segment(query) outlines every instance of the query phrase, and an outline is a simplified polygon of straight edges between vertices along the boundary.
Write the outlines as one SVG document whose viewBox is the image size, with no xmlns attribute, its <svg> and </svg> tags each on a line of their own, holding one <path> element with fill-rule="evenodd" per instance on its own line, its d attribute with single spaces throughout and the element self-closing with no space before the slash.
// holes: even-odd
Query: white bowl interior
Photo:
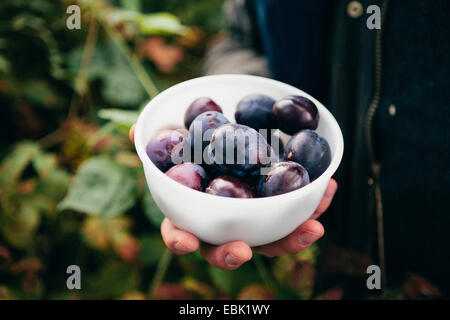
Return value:
<svg viewBox="0 0 450 320">
<path fill-rule="evenodd" d="M 254 246 L 277 240 L 291 232 L 314 212 L 332 175 L 336 170 L 341 160 L 343 152 L 343 138 L 340 128 L 331 113 L 318 101 L 306 93 L 292 86 L 271 79 L 246 75 L 214 75 L 189 80 L 176 85 L 164 91 L 148 103 L 139 117 L 135 132 L 135 143 L 137 152 L 143 164 L 148 184 L 155 201 L 165 215 L 177 226 L 193 233 L 203 240 L 217 245 L 232 240 L 243 240 Z M 318 108 L 320 116 L 319 126 L 316 131 L 328 141 L 332 154 L 332 159 L 329 167 L 319 178 L 301 189 L 280 196 L 254 199 L 238 199 L 213 196 L 187 188 L 169 178 L 156 168 L 146 154 L 145 147 L 150 138 L 161 128 L 173 125 L 183 126 L 184 113 L 191 102 L 200 96 L 208 96 L 221 106 L 226 117 L 233 122 L 236 105 L 243 96 L 254 93 L 267 94 L 277 100 L 287 95 L 294 94 L 305 96 L 314 102 Z"/>
</svg>

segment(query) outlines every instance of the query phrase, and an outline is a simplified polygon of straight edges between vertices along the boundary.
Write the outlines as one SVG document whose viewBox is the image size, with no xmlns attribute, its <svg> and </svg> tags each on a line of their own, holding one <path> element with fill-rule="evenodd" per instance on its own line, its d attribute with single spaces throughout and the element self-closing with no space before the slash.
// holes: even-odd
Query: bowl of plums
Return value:
<svg viewBox="0 0 450 320">
<path fill-rule="evenodd" d="M 243 240 L 251 246 L 258 246 L 278 240 L 288 235 L 313 214 L 341 160 L 343 153 L 343 137 L 336 119 L 321 103 L 306 93 L 290 85 L 271 79 L 247 75 L 214 75 L 193 79 L 177 84 L 162 92 L 149 102 L 139 116 L 135 131 L 135 146 L 144 168 L 147 183 L 154 200 L 164 215 L 177 227 L 193 234 L 206 243 L 217 245 L 236 240 Z"/>
</svg>

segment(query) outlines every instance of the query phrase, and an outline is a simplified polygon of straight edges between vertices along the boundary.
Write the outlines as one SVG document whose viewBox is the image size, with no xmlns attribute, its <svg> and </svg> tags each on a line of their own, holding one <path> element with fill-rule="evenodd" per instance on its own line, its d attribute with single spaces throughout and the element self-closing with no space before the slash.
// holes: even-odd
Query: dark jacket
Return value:
<svg viewBox="0 0 450 320">
<path fill-rule="evenodd" d="M 422 274 L 448 294 L 450 290 L 450 251 L 447 247 L 450 243 L 450 213 L 446 202 L 450 197 L 450 145 L 449 129 L 450 125 L 448 84 L 450 65 L 450 23 L 447 17 L 450 7 L 448 0 L 422 1 L 417 0 L 361 1 L 363 11 L 362 16 L 348 11 L 348 1 L 334 1 L 264 0 L 242 1 L 231 1 L 246 6 L 250 23 L 239 29 L 239 21 L 231 19 L 233 47 L 252 51 L 255 59 L 267 58 L 267 71 L 257 70 L 256 74 L 266 74 L 300 88 L 319 98 L 334 114 L 343 131 L 345 143 L 344 158 L 335 177 L 339 184 L 339 189 L 331 208 L 323 218 L 328 240 L 353 249 L 371 254 L 378 262 L 380 247 L 384 244 L 388 278 L 399 280 L 405 271 Z M 367 7 L 374 4 L 380 5 L 385 19 L 380 31 L 366 28 Z M 209 56 L 206 64 L 211 66 L 215 56 Z"/>
</svg>

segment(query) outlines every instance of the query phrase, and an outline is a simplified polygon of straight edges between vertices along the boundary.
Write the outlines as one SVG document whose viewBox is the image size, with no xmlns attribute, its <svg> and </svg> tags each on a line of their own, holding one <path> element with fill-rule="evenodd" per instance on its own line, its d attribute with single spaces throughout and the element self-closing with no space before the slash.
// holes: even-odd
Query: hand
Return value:
<svg viewBox="0 0 450 320">
<path fill-rule="evenodd" d="M 271 257 L 297 253 L 307 248 L 316 241 L 322 237 L 324 233 L 324 229 L 321 223 L 316 220 L 330 205 L 337 189 L 337 182 L 333 179 L 331 179 L 320 203 L 313 215 L 289 235 L 275 242 L 254 248 L 256 252 L 267 257 Z M 214 266 L 224 270 L 231 270 L 235 269 L 252 258 L 252 250 L 244 241 L 233 241 L 220 246 L 214 246 L 202 243 L 201 246 L 201 254 L 208 262 Z M 161 231 L 162 237 L 167 247 L 175 254 L 181 255 L 193 252 L 199 249 L 200 245 L 200 241 L 191 233 L 179 229 L 165 217 L 161 225 Z M 134 125 L 130 131 L 130 140 L 134 142 Z"/>
</svg>

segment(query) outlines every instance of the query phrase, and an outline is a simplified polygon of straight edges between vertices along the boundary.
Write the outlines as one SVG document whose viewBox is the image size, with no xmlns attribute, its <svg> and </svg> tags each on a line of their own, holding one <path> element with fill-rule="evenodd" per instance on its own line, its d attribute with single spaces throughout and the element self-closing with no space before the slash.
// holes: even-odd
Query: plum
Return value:
<svg viewBox="0 0 450 320">
<path fill-rule="evenodd" d="M 314 130 L 317 128 L 319 120 L 319 114 L 316 105 L 306 97 L 294 95 L 289 95 L 277 101 L 273 106 L 273 115 L 276 126 L 278 128 L 282 131 L 290 135 L 294 134 L 299 131 L 305 129 L 310 129 Z"/>
<path fill-rule="evenodd" d="M 219 176 L 211 181 L 205 192 L 209 194 L 226 197 L 241 198 L 253 198 L 254 196 L 252 188 L 250 185 L 235 177 L 229 176 Z"/>
<path fill-rule="evenodd" d="M 279 135 L 276 130 L 270 129 L 272 130 L 260 130 L 260 134 L 264 137 L 267 142 L 271 146 L 274 151 L 278 155 L 280 159 L 283 157 L 284 151 L 284 146 L 282 141 Z"/>
<path fill-rule="evenodd" d="M 193 152 L 194 158 L 196 163 L 200 163 L 203 158 L 203 152 L 205 148 L 209 145 L 213 130 L 222 125 L 230 122 L 223 114 L 213 111 L 207 111 L 197 116 L 191 124 L 189 128 L 190 141 L 191 149 Z"/>
<path fill-rule="evenodd" d="M 266 141 L 263 136 L 253 129 L 248 126 L 230 123 L 221 126 L 216 129 L 212 135 L 211 142 L 208 148 L 208 156 L 213 165 L 222 173 L 228 175 L 232 175 L 240 177 L 251 175 L 257 175 L 261 168 L 268 166 L 277 158 L 272 148 Z"/>
<path fill-rule="evenodd" d="M 205 112 L 210 111 L 215 111 L 221 113 L 222 113 L 222 111 L 221 107 L 214 102 L 211 98 L 205 97 L 200 97 L 193 101 L 188 108 L 185 113 L 184 119 L 184 123 L 186 128 L 189 129 L 190 126 L 193 120 L 199 115 Z"/>
<path fill-rule="evenodd" d="M 279 162 L 273 165 L 267 175 L 260 177 L 257 186 L 257 193 L 258 197 L 268 197 L 286 193 L 301 188 L 310 182 L 307 170 L 302 166 L 295 162 L 287 161 L 285 162 Z"/>
<path fill-rule="evenodd" d="M 194 163 L 188 163 L 184 163 L 176 165 L 169 169 L 166 173 L 167 176 L 176 181 L 192 189 L 200 191 L 204 191 L 205 186 L 207 178 L 205 171 L 201 166 Z"/>
<path fill-rule="evenodd" d="M 266 95 L 260 94 L 250 94 L 241 99 L 237 106 L 235 114 L 236 123 L 245 125 L 250 127 L 256 130 L 265 129 L 271 129 L 273 124 L 272 123 L 272 110 L 275 100 L 270 97 Z"/>
<path fill-rule="evenodd" d="M 157 132 L 155 136 L 149 141 L 146 147 L 146 152 L 150 159 L 160 170 L 164 172 L 176 164 L 173 156 L 177 153 L 182 153 L 183 146 L 187 143 L 187 130 L 183 129 L 179 129 L 175 130 L 164 129 Z"/>
<path fill-rule="evenodd" d="M 306 130 L 302 130 L 290 138 L 286 145 L 284 153 L 284 158 L 290 161 L 294 161 L 300 164 L 306 168 L 309 174 L 311 181 L 315 180 L 318 177 L 327 169 L 331 161 L 331 151 L 328 142 L 314 131 L 307 129 Z"/>
</svg>

